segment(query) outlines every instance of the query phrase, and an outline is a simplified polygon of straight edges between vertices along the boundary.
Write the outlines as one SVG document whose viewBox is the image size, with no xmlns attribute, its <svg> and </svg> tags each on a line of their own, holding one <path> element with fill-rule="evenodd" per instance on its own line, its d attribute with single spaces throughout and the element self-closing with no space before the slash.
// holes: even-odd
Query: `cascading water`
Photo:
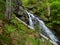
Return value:
<svg viewBox="0 0 60 45">
<path fill-rule="evenodd" d="M 53 41 L 57 42 L 58 40 L 56 36 L 51 32 L 52 31 L 47 28 L 42 20 L 39 20 L 37 17 L 38 22 L 39 21 L 41 29 L 46 32 L 50 39 Z"/>
<path fill-rule="evenodd" d="M 33 30 L 34 28 L 34 24 L 32 20 L 33 20 L 34 16 L 32 14 L 31 16 L 29 12 L 28 14 L 29 18 L 29 24 Z"/>
<path fill-rule="evenodd" d="M 57 38 L 48 27 L 47 28 L 43 21 L 36 17 L 32 14 L 27 11 L 26 11 L 29 17 L 29 22 L 30 26 L 34 28 L 34 24 L 33 20 L 35 20 L 39 22 L 39 25 L 40 27 L 47 35 L 52 41 L 57 42 L 59 41 Z"/>
</svg>

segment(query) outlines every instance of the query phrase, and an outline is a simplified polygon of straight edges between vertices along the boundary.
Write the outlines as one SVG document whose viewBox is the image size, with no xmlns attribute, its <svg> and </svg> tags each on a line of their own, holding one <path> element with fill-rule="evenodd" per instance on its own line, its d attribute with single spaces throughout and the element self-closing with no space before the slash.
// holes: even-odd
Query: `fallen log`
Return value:
<svg viewBox="0 0 60 45">
<path fill-rule="evenodd" d="M 47 37 L 44 35 L 40 33 L 40 36 L 47 40 L 48 40 L 54 45 L 59 45 L 57 43 L 51 40 Z M 28 25 L 24 22 L 18 18 L 16 17 L 17 20 L 21 22 L 26 26 L 31 29 L 34 30 L 31 26 Z"/>
</svg>

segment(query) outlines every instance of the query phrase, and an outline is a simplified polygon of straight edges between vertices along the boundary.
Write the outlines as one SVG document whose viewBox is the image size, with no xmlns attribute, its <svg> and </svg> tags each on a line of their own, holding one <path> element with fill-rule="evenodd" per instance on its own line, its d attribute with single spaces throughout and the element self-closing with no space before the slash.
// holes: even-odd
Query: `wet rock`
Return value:
<svg viewBox="0 0 60 45">
<path fill-rule="evenodd" d="M 14 12 L 18 18 L 19 18 L 26 23 L 28 23 L 28 16 L 23 7 L 19 6 L 17 6 Z"/>
</svg>

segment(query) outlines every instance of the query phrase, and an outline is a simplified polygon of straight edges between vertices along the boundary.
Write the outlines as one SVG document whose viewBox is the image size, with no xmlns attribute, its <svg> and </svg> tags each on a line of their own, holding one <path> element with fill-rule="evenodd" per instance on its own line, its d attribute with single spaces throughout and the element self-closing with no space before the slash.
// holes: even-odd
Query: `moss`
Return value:
<svg viewBox="0 0 60 45">
<path fill-rule="evenodd" d="M 10 33 L 16 30 L 15 26 L 14 26 L 10 24 L 5 24 L 5 28 L 8 34 L 9 33 Z"/>
</svg>

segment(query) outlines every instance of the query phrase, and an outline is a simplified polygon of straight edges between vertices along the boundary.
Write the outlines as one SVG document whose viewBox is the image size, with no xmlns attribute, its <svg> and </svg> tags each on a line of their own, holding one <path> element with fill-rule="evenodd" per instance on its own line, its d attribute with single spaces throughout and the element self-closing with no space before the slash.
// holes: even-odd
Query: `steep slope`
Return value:
<svg viewBox="0 0 60 45">
<path fill-rule="evenodd" d="M 8 23 L 5 21 L 0 20 L 0 45 L 52 45 L 49 41 L 42 38 L 38 33 L 38 32 L 35 31 L 30 29 L 21 22 L 16 19 L 14 15 L 13 17 L 9 23 Z"/>
</svg>

